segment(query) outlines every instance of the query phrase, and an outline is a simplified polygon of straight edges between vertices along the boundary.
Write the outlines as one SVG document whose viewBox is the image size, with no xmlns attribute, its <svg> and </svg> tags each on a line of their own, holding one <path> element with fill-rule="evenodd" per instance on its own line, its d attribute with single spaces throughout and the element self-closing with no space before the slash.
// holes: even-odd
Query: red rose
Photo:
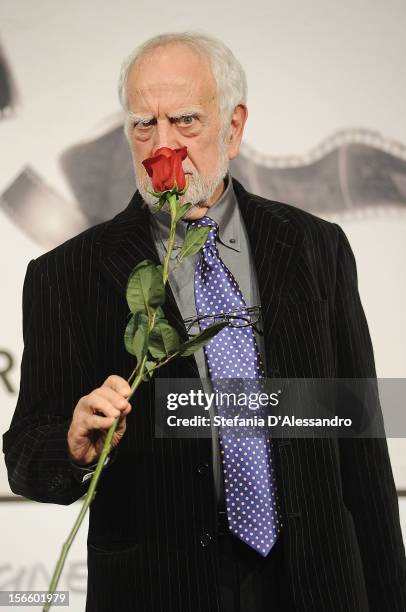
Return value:
<svg viewBox="0 0 406 612">
<path fill-rule="evenodd" d="M 182 161 L 187 157 L 187 147 L 183 147 L 178 149 L 171 149 L 167 147 L 161 147 L 156 152 L 154 156 L 146 159 L 142 162 L 149 176 L 152 177 L 152 181 L 154 190 L 161 193 L 165 191 L 172 190 L 175 186 L 175 180 L 178 193 L 182 191 L 186 184 L 186 180 L 182 165 Z"/>
</svg>

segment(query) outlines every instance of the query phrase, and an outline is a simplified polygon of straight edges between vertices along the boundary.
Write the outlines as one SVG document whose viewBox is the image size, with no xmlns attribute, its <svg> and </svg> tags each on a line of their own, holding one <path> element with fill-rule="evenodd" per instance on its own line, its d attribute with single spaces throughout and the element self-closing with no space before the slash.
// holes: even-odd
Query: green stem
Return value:
<svg viewBox="0 0 406 612">
<path fill-rule="evenodd" d="M 130 385 L 132 383 L 130 382 L 135 375 L 136 375 L 137 368 L 134 368 L 134 369 L 131 374 L 127 381 Z"/>
<path fill-rule="evenodd" d="M 154 367 L 150 368 L 150 371 L 155 371 L 153 370 L 157 369 L 163 365 L 164 365 L 179 354 L 179 351 L 176 351 L 168 356 L 165 360 L 161 361 L 158 362 Z"/>
<path fill-rule="evenodd" d="M 111 449 L 111 442 L 118 423 L 119 417 L 117 417 L 109 429 L 95 470 L 90 480 L 90 484 L 86 494 L 79 514 L 67 539 L 63 545 L 62 550 L 54 571 L 48 591 L 48 594 L 53 594 L 57 587 L 69 549 L 75 537 L 86 514 L 88 508 L 94 499 L 96 492 L 96 487 L 103 469 L 105 461 Z M 177 194 L 170 194 L 168 198 L 171 212 L 171 222 L 170 237 L 168 246 L 168 250 L 164 259 L 163 270 L 163 280 L 164 284 L 167 282 L 169 273 L 169 262 L 174 242 L 176 223 L 176 212 Z M 145 355 L 139 367 L 135 368 L 127 380 L 128 384 L 134 377 L 128 402 L 141 383 L 147 356 Z M 149 322 L 150 331 L 154 326 L 156 313 L 154 312 Z M 43 612 L 47 612 L 51 609 L 52 602 L 47 602 L 43 608 Z M 164 365 L 178 353 L 174 353 L 165 360 L 158 365 Z"/>
<path fill-rule="evenodd" d="M 98 460 L 96 468 L 93 474 L 79 514 L 67 539 L 63 545 L 62 550 L 54 571 L 48 591 L 48 594 L 55 592 L 68 552 L 75 537 L 86 514 L 88 508 L 92 502 L 96 492 L 96 487 L 106 459 L 111 449 L 111 441 L 116 429 L 118 423 L 119 417 L 117 417 L 109 429 L 105 440 L 101 454 Z M 145 355 L 139 372 L 131 386 L 131 392 L 127 400 L 129 400 L 142 381 L 142 374 L 146 359 Z M 47 601 L 43 608 L 43 612 L 47 612 L 50 610 L 52 603 Z M 133 376 L 134 370 L 128 380 L 129 381 Z"/>
<path fill-rule="evenodd" d="M 168 245 L 168 249 L 164 259 L 163 270 L 163 280 L 164 286 L 168 280 L 169 272 L 169 264 L 171 253 L 173 249 L 174 239 L 175 235 L 176 223 L 175 219 L 176 217 L 176 204 L 178 196 L 175 194 L 170 194 L 168 198 L 169 203 L 170 207 L 171 217 L 171 224 L 169 241 Z"/>
</svg>

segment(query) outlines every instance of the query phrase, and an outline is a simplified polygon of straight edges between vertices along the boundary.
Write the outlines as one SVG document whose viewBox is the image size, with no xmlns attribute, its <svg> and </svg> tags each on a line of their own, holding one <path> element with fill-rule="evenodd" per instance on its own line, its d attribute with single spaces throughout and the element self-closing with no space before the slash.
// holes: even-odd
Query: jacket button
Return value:
<svg viewBox="0 0 406 612">
<path fill-rule="evenodd" d="M 210 533 L 206 532 L 202 534 L 200 542 L 202 547 L 205 547 L 209 545 L 211 541 L 212 537 L 211 537 Z"/>
<path fill-rule="evenodd" d="M 61 474 L 57 474 L 50 480 L 49 485 L 49 490 L 52 491 L 57 489 L 63 486 L 64 484 L 64 479 L 62 475 Z"/>
<path fill-rule="evenodd" d="M 208 463 L 206 462 L 202 463 L 200 463 L 197 468 L 197 471 L 199 475 L 203 476 L 207 474 L 208 468 Z"/>
</svg>

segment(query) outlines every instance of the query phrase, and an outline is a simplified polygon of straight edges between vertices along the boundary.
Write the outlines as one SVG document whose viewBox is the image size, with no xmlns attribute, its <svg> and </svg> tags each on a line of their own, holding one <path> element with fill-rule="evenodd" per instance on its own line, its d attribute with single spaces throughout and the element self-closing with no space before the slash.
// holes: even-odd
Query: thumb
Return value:
<svg viewBox="0 0 406 612">
<path fill-rule="evenodd" d="M 116 429 L 116 433 L 120 434 L 120 435 L 124 433 L 126 429 L 126 415 L 123 414 L 119 417 Z"/>
</svg>

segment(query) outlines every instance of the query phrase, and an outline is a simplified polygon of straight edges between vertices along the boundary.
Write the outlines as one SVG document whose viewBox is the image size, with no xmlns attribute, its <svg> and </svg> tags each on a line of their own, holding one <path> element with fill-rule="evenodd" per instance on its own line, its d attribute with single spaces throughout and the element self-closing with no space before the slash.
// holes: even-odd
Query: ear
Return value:
<svg viewBox="0 0 406 612">
<path fill-rule="evenodd" d="M 248 116 L 248 111 L 247 106 L 243 104 L 238 104 L 235 108 L 232 115 L 230 123 L 229 132 L 227 137 L 228 149 L 228 156 L 230 160 L 234 159 L 238 154 L 243 134 L 244 127 Z"/>
</svg>

